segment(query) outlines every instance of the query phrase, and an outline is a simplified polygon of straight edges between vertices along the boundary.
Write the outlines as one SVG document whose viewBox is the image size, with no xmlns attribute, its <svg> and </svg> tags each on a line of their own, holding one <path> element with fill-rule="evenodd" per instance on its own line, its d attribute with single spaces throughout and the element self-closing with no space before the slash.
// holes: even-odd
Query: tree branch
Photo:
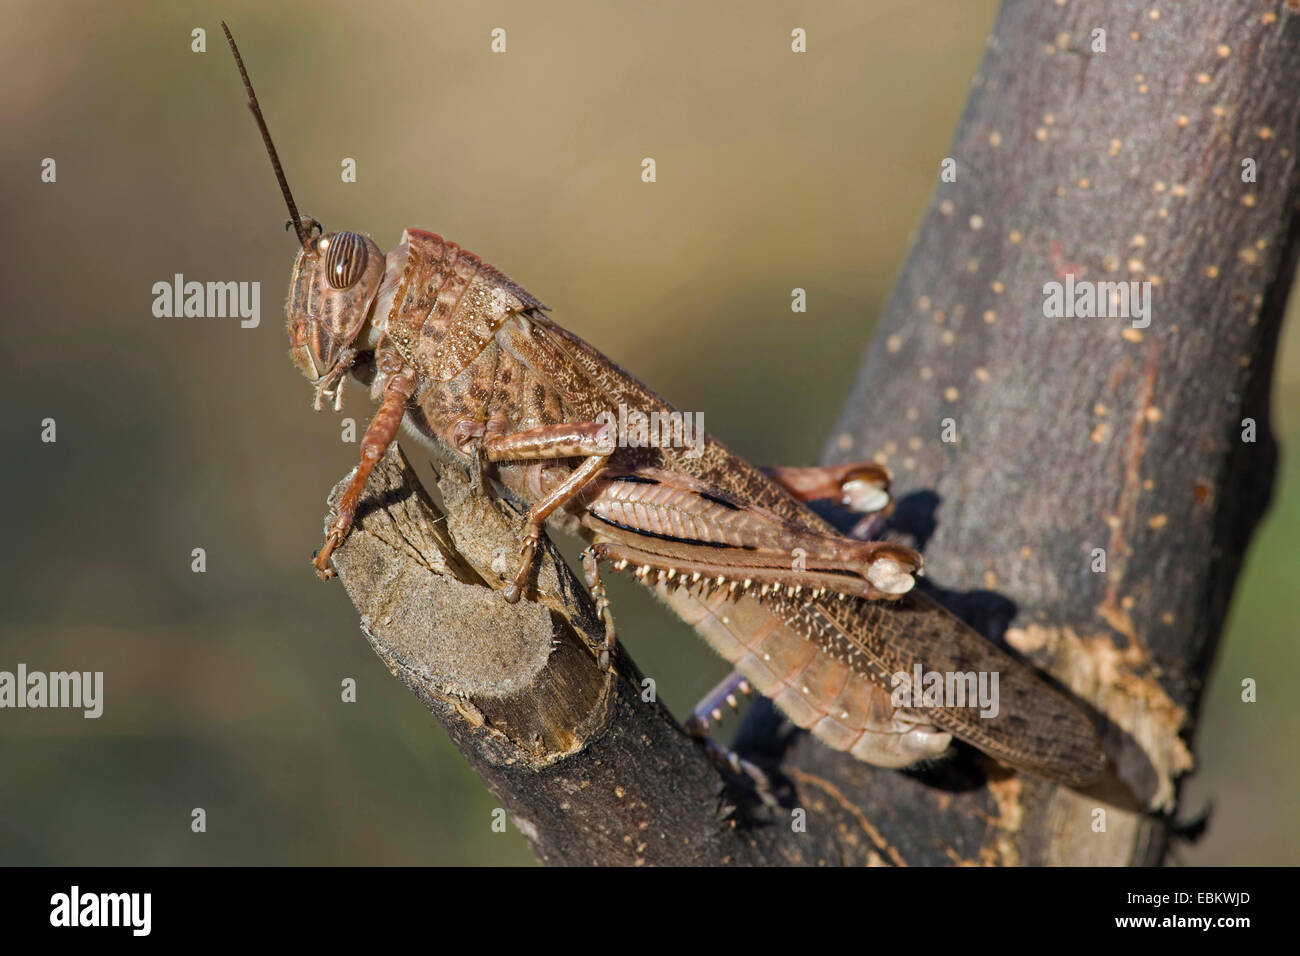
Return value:
<svg viewBox="0 0 1300 956">
<path fill-rule="evenodd" d="M 1106 717 L 1106 747 L 1124 784 L 1156 817 L 1055 788 L 1010 781 L 953 797 L 898 775 L 872 773 L 871 787 L 849 792 L 870 817 L 904 806 L 921 825 L 942 819 L 943 843 L 916 859 L 940 863 L 942 855 L 1001 862 L 1118 864 L 1157 862 L 1168 844 L 1179 775 L 1194 765 L 1188 742 L 1200 693 L 1247 542 L 1268 501 L 1276 457 L 1267 407 L 1274 354 L 1295 264 L 1300 126 L 1289 78 L 1300 68 L 1300 17 L 1249 5 L 1197 2 L 1161 6 L 1157 21 L 1146 3 L 1043 4 L 1012 0 L 1002 10 L 951 153 L 957 162 L 958 181 L 939 186 L 826 457 L 886 457 L 903 498 L 898 524 L 925 549 L 930 580 L 977 591 L 951 606 L 1045 667 Z M 1142 329 L 1120 319 L 1044 318 L 1044 284 L 1076 280 L 1151 282 L 1151 325 Z M 1107 832 L 1095 834 L 1086 823 L 1096 807 L 1107 808 Z M 1091 30 L 1107 31 L 1107 53 L 1091 53 Z M 1243 182 L 1243 159 L 1254 160 L 1258 182 Z M 934 441 L 949 418 L 959 441 Z M 1097 548 L 1105 551 L 1105 573 L 1092 571 Z M 1242 440 L 1247 418 L 1255 423 L 1254 442 Z"/>
</svg>

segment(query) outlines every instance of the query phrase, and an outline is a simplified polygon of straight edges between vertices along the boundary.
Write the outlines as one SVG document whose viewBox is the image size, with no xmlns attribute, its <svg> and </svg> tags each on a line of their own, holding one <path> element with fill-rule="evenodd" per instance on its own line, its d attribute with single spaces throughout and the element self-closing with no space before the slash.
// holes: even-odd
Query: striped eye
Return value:
<svg viewBox="0 0 1300 956">
<path fill-rule="evenodd" d="M 327 278 L 330 286 L 338 290 L 347 290 L 358 282 L 365 270 L 367 259 L 367 247 L 362 235 L 350 232 L 339 232 L 329 240 L 326 261 Z"/>
</svg>

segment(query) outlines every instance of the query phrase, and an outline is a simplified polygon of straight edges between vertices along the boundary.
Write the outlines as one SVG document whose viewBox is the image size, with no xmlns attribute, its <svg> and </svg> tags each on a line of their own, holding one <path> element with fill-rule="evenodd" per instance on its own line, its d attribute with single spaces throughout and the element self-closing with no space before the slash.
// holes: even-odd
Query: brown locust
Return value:
<svg viewBox="0 0 1300 956">
<path fill-rule="evenodd" d="M 831 496 L 874 512 L 888 502 L 888 479 L 882 467 L 865 463 L 826 469 L 759 469 L 706 434 L 688 448 L 669 442 L 620 442 L 612 423 L 629 408 L 680 430 L 687 421 L 676 409 L 592 346 L 559 325 L 536 297 L 470 252 L 430 232 L 409 228 L 388 254 L 360 231 L 328 231 L 298 213 L 234 40 L 227 34 L 299 241 L 286 308 L 293 360 L 314 386 L 316 408 L 328 397 L 337 408 L 349 373 L 367 383 L 379 407 L 362 440 L 360 460 L 314 564 L 321 577 L 331 576 L 330 555 L 346 540 L 370 472 L 400 431 L 473 469 L 486 492 L 504 496 L 526 511 L 519 560 L 501 593 L 511 602 L 527 593 L 542 528 L 547 524 L 584 538 L 583 568 L 607 628 L 601 663 L 607 667 L 615 631 L 597 568 L 603 562 L 632 573 L 693 627 L 757 690 L 824 743 L 873 764 L 899 768 L 946 752 L 954 736 L 1015 767 L 1076 786 L 1095 778 L 1104 760 L 1093 725 L 1075 704 L 912 586 L 922 558 L 910 548 L 841 535 L 804 502 Z M 991 676 L 995 700 L 977 699 L 976 681 Z"/>
</svg>

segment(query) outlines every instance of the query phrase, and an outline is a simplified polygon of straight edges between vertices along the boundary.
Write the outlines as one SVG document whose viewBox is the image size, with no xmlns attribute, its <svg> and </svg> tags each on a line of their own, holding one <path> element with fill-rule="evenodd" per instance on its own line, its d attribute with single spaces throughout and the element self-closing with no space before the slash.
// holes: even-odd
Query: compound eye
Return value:
<svg viewBox="0 0 1300 956">
<path fill-rule="evenodd" d="M 355 285 L 364 273 L 367 261 L 367 247 L 364 238 L 358 234 L 350 232 L 339 232 L 329 239 L 326 257 L 326 268 L 329 285 L 336 290 L 346 290 Z"/>
</svg>

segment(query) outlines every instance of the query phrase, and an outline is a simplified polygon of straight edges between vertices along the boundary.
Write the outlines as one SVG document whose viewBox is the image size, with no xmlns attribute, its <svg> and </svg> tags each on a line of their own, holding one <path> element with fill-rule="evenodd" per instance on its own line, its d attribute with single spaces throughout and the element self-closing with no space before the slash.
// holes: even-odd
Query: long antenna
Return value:
<svg viewBox="0 0 1300 956">
<path fill-rule="evenodd" d="M 292 223 L 302 246 L 310 250 L 309 238 L 293 198 L 280 162 L 243 61 L 232 35 L 226 24 L 223 20 L 221 25 L 231 49 L 249 99 L 248 106 L 254 115 L 290 214 Z"/>
</svg>

